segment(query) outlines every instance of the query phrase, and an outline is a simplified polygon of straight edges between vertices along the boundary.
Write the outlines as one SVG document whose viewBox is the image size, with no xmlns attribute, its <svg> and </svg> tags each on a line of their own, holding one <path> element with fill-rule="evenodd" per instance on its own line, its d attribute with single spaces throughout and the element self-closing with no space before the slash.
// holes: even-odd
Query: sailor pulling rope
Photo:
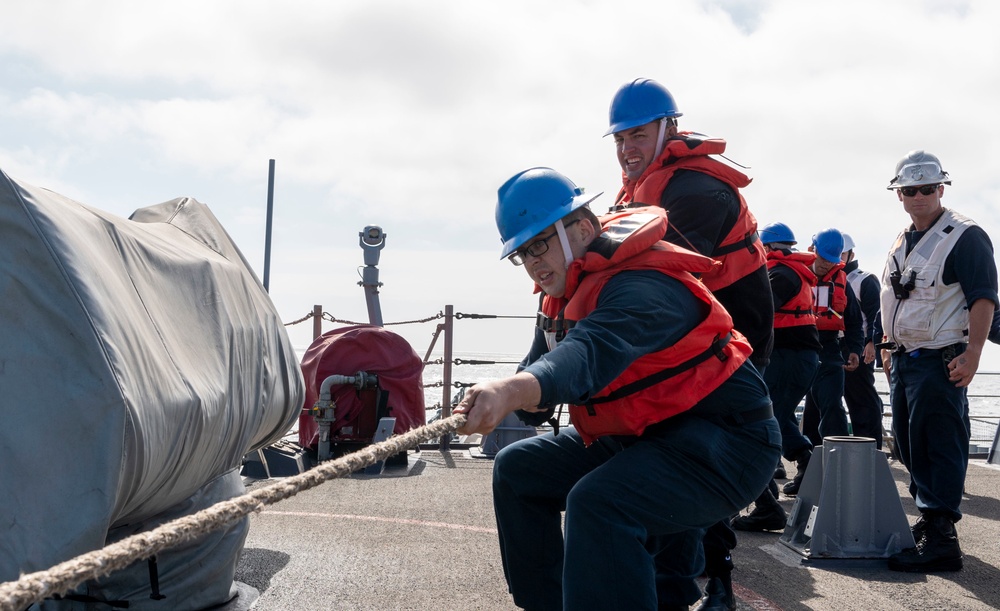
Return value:
<svg viewBox="0 0 1000 611">
<path fill-rule="evenodd" d="M 84 554 L 46 570 L 24 575 L 17 581 L 0 584 L 0 611 L 17 611 L 54 596 L 66 594 L 81 584 L 125 568 L 138 561 L 152 557 L 159 552 L 193 540 L 240 519 L 253 512 L 334 478 L 342 477 L 412 448 L 422 443 L 454 432 L 466 423 L 465 414 L 456 414 L 450 417 L 416 429 L 318 466 L 301 474 L 286 478 L 244 495 L 217 504 L 195 513 L 164 524 L 150 531 L 132 536 L 98 550 Z"/>
</svg>

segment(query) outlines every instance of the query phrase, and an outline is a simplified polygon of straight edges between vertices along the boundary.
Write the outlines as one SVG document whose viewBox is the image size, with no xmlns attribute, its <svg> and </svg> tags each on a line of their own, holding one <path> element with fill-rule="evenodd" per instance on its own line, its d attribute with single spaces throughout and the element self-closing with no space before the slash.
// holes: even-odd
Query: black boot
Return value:
<svg viewBox="0 0 1000 611">
<path fill-rule="evenodd" d="M 788 496 L 793 496 L 797 495 L 806 469 L 809 463 L 812 453 L 811 449 L 804 449 L 796 458 L 796 464 L 797 472 L 793 480 L 786 482 L 782 488 L 782 492 Z"/>
<path fill-rule="evenodd" d="M 735 609 L 735 598 L 732 590 L 731 573 L 726 573 L 722 575 L 711 577 L 706 585 L 705 595 L 701 600 L 699 604 L 694 611 L 731 611 Z"/>
<path fill-rule="evenodd" d="M 920 516 L 910 529 L 916 545 L 920 545 L 926 535 L 927 530 L 929 526 L 930 519 L 922 513 Z"/>
<path fill-rule="evenodd" d="M 923 517 L 923 534 L 916 546 L 890 556 L 888 566 L 889 570 L 919 573 L 960 571 L 963 565 L 963 556 L 958 542 L 956 529 L 950 517 L 943 515 L 933 515 Z M 921 524 L 919 520 L 915 527 Z"/>
<path fill-rule="evenodd" d="M 773 479 L 769 481 L 767 489 L 775 500 L 779 497 L 779 489 L 776 481 Z"/>
<path fill-rule="evenodd" d="M 780 456 L 779 456 L 776 468 L 772 479 L 787 479 L 787 473 L 783 462 Z"/>
<path fill-rule="evenodd" d="M 732 522 L 732 527 L 736 530 L 752 532 L 759 532 L 784 530 L 787 520 L 787 515 L 784 510 L 774 497 L 769 490 L 765 489 L 761 495 L 756 499 L 754 509 L 749 515 L 736 517 Z"/>
</svg>

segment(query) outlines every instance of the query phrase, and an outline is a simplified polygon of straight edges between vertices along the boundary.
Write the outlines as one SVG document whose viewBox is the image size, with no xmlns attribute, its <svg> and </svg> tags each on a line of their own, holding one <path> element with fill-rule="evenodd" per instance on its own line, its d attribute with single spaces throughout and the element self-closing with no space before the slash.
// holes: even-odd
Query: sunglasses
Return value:
<svg viewBox="0 0 1000 611">
<path fill-rule="evenodd" d="M 899 189 L 905 197 L 912 197 L 919 193 L 926 196 L 935 192 L 938 188 L 939 184 L 933 184 L 931 185 L 925 185 L 917 187 L 903 187 Z"/>
<path fill-rule="evenodd" d="M 556 230 L 549 234 L 549 235 L 534 241 L 524 248 L 519 248 L 507 258 L 516 266 L 523 265 L 528 255 L 539 257 L 545 254 L 548 250 L 548 241 L 557 234 Z M 577 219 L 565 224 L 563 228 L 567 228 L 579 222 L 582 219 Z"/>
</svg>

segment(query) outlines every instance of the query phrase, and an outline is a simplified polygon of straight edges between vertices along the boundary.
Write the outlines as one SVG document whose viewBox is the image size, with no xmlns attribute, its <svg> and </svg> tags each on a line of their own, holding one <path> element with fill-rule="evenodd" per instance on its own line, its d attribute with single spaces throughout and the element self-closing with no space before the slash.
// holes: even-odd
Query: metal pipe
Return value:
<svg viewBox="0 0 1000 611">
<path fill-rule="evenodd" d="M 329 401 L 331 398 L 331 388 L 335 385 L 352 385 L 359 389 L 376 386 L 378 382 L 377 375 L 361 371 L 352 376 L 337 374 L 331 375 L 324 379 L 321 385 L 319 399 L 321 401 Z"/>
<path fill-rule="evenodd" d="M 444 419 L 451 416 L 452 394 L 452 361 L 454 308 L 453 305 L 446 305 L 445 310 L 444 335 L 444 348 L 443 381 L 444 393 L 442 404 L 441 418 Z M 440 444 L 441 451 L 446 451 L 450 450 L 450 433 L 441 437 Z"/>
<path fill-rule="evenodd" d="M 331 432 L 332 424 L 336 419 L 335 412 L 336 406 L 332 398 L 331 388 L 336 385 L 353 385 L 360 390 L 366 387 L 376 387 L 378 383 L 377 375 L 361 371 L 353 376 L 336 374 L 326 377 L 321 384 L 319 396 L 311 411 L 311 415 L 316 419 L 319 430 L 319 438 L 317 450 L 317 459 L 321 461 L 329 459 L 332 455 L 331 448 Z"/>
<path fill-rule="evenodd" d="M 438 338 L 444 329 L 444 325 L 445 324 L 441 323 L 436 326 L 435 331 L 432 337 L 432 339 L 423 359 L 425 363 L 429 361 L 431 355 Z"/>
<path fill-rule="evenodd" d="M 379 273 L 377 266 L 379 259 L 379 252 L 384 248 L 386 235 L 379 226 L 366 226 L 363 231 L 359 233 L 361 246 L 364 251 L 364 257 L 365 267 L 362 274 L 362 280 L 359 284 L 364 287 L 370 324 L 382 327 L 383 323 L 378 294 L 378 288 L 383 285 L 378 281 Z"/>
<path fill-rule="evenodd" d="M 322 305 L 314 305 L 313 312 L 313 340 L 319 337 L 322 333 Z"/>
<path fill-rule="evenodd" d="M 273 212 L 273 196 L 274 188 L 275 160 L 270 158 L 269 164 L 266 221 L 265 249 L 264 260 L 263 283 L 264 290 L 269 292 L 270 259 L 271 251 L 272 222 Z"/>
</svg>

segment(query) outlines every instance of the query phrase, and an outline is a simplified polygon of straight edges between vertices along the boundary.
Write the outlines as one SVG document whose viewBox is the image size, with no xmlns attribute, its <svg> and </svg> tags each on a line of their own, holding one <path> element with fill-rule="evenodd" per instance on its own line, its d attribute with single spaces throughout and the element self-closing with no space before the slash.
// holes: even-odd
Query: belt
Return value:
<svg viewBox="0 0 1000 611">
<path fill-rule="evenodd" d="M 912 350 L 908 350 L 902 346 L 898 346 L 893 352 L 894 355 L 906 355 L 912 358 L 917 358 L 923 355 L 939 354 L 950 350 L 955 351 L 961 343 L 954 344 L 938 348 L 920 348 Z"/>
</svg>

